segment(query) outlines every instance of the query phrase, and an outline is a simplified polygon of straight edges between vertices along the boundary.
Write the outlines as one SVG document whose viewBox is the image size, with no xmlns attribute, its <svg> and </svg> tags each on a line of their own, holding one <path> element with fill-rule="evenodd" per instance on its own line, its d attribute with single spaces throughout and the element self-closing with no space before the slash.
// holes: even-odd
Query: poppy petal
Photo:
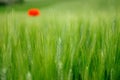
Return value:
<svg viewBox="0 0 120 80">
<path fill-rule="evenodd" d="M 38 9 L 31 9 L 28 11 L 28 15 L 31 16 L 39 16 L 40 14 L 40 10 Z"/>
</svg>

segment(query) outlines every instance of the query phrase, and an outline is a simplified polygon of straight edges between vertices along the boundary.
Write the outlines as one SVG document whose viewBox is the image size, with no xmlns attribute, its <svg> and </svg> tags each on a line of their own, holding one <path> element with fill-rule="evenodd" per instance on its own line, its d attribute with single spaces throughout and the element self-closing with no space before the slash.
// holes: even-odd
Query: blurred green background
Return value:
<svg viewBox="0 0 120 80">
<path fill-rule="evenodd" d="M 19 0 L 20 1 L 17 3 L 11 5 L 5 6 L 1 6 L 0 8 L 0 12 L 5 11 L 11 9 L 11 8 L 19 11 L 23 11 L 28 9 L 31 8 L 38 8 L 42 9 L 47 7 L 51 7 L 54 6 L 53 8 L 58 7 L 60 8 L 57 10 L 65 8 L 66 10 L 66 8 L 70 10 L 70 9 L 74 9 L 78 11 L 82 11 L 91 9 L 94 10 L 111 10 L 116 11 L 114 10 L 119 10 L 120 6 L 119 7 L 120 0 Z M 19 2 L 21 2 L 23 3 L 19 4 Z M 56 4 L 58 6 L 55 6 Z M 17 0 L 15 0 L 17 1 L 19 1 Z"/>
</svg>

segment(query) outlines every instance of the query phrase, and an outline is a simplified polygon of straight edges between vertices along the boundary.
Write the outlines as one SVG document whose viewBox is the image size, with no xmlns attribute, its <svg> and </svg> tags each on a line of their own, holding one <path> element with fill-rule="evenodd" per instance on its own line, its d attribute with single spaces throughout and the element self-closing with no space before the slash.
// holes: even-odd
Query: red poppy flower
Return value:
<svg viewBox="0 0 120 80">
<path fill-rule="evenodd" d="M 39 16 L 40 15 L 40 11 L 41 10 L 37 9 L 33 8 L 35 9 L 31 9 L 28 11 L 28 15 L 31 16 Z"/>
</svg>

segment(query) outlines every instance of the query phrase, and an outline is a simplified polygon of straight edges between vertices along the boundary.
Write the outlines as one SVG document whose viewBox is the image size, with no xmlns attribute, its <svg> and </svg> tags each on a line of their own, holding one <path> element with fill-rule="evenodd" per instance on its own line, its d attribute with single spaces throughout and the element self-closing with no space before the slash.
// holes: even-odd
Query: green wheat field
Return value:
<svg viewBox="0 0 120 80">
<path fill-rule="evenodd" d="M 120 80 L 120 19 L 119 0 L 65 0 L 43 0 L 36 2 L 27 2 L 20 4 L 5 6 L 0 7 L 0 80 Z M 40 8 L 41 15 L 37 17 L 32 17 L 28 16 L 27 11 L 31 8 L 35 8 Z"/>
</svg>

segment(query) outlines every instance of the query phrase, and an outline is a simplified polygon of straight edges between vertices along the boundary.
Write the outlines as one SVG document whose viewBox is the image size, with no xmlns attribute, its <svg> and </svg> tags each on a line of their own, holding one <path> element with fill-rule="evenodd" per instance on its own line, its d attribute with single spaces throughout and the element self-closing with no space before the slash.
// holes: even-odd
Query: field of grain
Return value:
<svg viewBox="0 0 120 80">
<path fill-rule="evenodd" d="M 119 6 L 112 5 L 113 2 L 102 6 L 101 4 L 90 3 L 78 1 L 57 2 L 48 6 L 46 4 L 41 6 L 35 5 L 31 7 L 38 7 L 41 11 L 41 15 L 38 17 L 32 17 L 28 16 L 27 11 L 31 6 L 27 4 L 20 7 L 20 5 L 5 7 L 0 8 L 0 65 L 0 80 L 119 80 L 120 78 L 120 17 L 118 8 Z M 23 10 L 23 6 L 25 7 Z"/>
</svg>

